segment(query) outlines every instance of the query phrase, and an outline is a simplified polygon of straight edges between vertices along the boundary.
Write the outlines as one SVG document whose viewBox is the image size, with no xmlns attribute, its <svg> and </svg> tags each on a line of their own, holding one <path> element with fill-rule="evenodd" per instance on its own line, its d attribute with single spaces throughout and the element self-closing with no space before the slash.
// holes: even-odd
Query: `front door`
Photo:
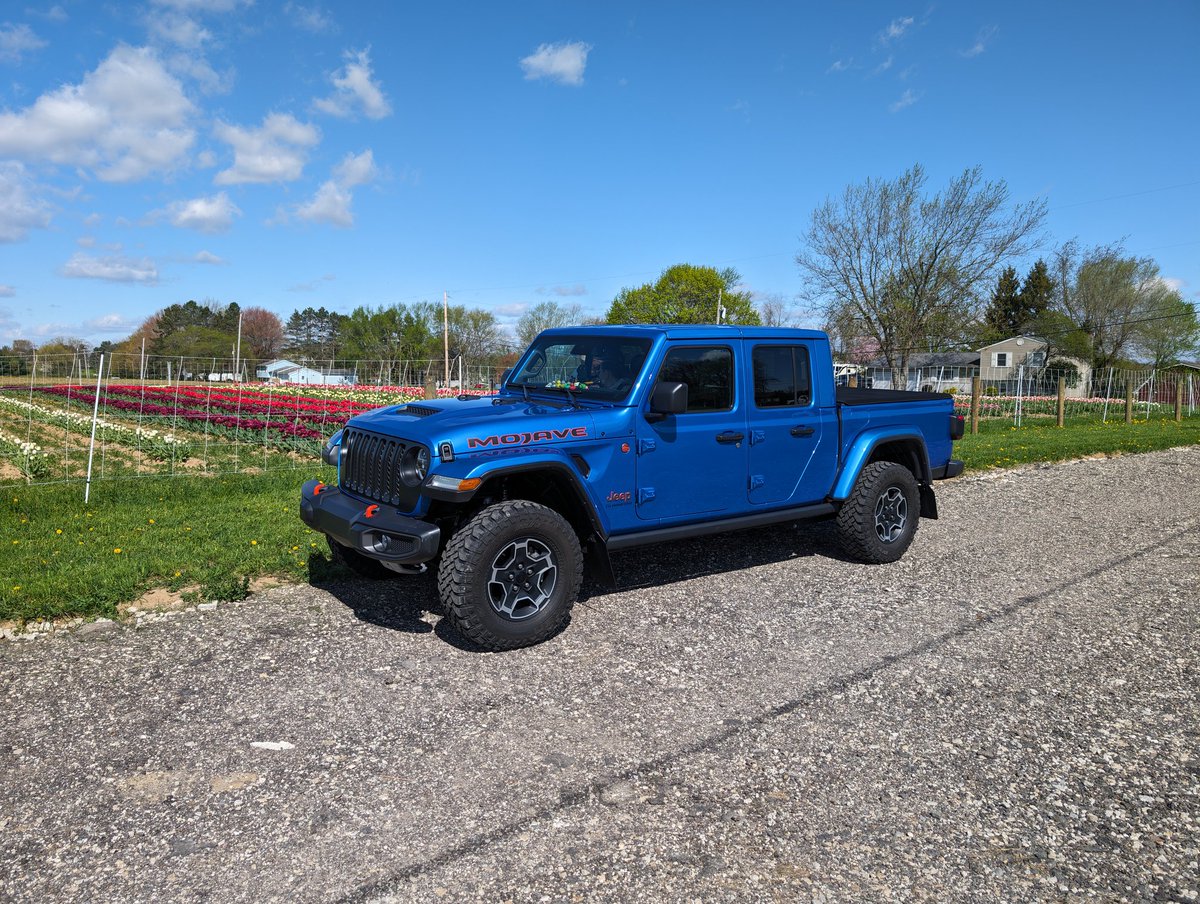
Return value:
<svg viewBox="0 0 1200 904">
<path fill-rule="evenodd" d="M 685 520 L 701 515 L 737 514 L 744 508 L 747 466 L 745 395 L 737 379 L 733 347 L 714 343 L 670 343 L 656 380 L 685 383 L 688 387 L 688 410 L 652 423 L 640 416 L 637 429 L 637 488 L 636 509 L 639 519 L 647 521 Z"/>
</svg>

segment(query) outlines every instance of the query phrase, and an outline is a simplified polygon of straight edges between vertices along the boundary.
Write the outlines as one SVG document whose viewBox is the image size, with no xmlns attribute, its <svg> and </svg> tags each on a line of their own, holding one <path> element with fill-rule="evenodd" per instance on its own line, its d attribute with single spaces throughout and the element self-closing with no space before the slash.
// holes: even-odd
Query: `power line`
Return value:
<svg viewBox="0 0 1200 904">
<path fill-rule="evenodd" d="M 1200 180 L 1173 185 L 1155 188 L 1124 194 L 1075 202 L 1050 208 L 1050 213 L 1062 210 L 1090 204 L 1142 196 L 1149 194 L 1200 185 Z"/>
</svg>

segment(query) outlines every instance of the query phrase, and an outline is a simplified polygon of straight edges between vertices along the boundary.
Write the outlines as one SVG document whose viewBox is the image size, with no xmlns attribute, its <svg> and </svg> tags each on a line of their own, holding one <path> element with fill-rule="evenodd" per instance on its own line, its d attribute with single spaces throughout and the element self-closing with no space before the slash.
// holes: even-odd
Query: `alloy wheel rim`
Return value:
<svg viewBox="0 0 1200 904">
<path fill-rule="evenodd" d="M 878 499 L 875 509 L 875 530 L 880 540 L 885 543 L 892 543 L 902 535 L 907 522 L 908 508 L 907 499 L 899 487 L 891 486 Z"/>
<path fill-rule="evenodd" d="M 506 619 L 517 621 L 531 617 L 541 611 L 550 600 L 557 582 L 557 565 L 552 551 L 544 542 L 527 536 L 511 541 L 500 550 L 493 560 L 487 588 L 490 604 L 495 612 Z"/>
</svg>

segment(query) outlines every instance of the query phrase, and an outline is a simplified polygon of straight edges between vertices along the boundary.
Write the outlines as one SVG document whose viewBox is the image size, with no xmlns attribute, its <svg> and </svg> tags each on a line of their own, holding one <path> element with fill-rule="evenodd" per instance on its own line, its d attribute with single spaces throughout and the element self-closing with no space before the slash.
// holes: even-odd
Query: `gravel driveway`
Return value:
<svg viewBox="0 0 1200 904">
<path fill-rule="evenodd" d="M 277 589 L 214 611 L 188 611 L 142 627 L 0 644 L 0 899 L 22 901 L 531 901 L 1198 900 L 1200 828 L 1200 446 L 1186 449 L 1028 469 L 939 485 L 940 522 L 925 521 L 907 558 L 893 566 L 865 567 L 842 560 L 827 525 L 772 529 L 673 544 L 619 557 L 620 592 L 592 593 L 564 634 L 535 649 L 486 656 L 462 649 L 437 616 L 432 578 Z"/>
</svg>

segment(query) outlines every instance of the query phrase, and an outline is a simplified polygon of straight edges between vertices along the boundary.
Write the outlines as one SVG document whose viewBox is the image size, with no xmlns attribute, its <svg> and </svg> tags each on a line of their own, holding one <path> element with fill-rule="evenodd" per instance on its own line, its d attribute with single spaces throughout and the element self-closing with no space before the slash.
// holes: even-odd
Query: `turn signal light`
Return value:
<svg viewBox="0 0 1200 904">
<path fill-rule="evenodd" d="M 365 517 L 369 519 L 374 517 L 378 510 L 379 506 L 375 504 L 372 504 L 367 507 L 364 513 Z"/>
</svg>

